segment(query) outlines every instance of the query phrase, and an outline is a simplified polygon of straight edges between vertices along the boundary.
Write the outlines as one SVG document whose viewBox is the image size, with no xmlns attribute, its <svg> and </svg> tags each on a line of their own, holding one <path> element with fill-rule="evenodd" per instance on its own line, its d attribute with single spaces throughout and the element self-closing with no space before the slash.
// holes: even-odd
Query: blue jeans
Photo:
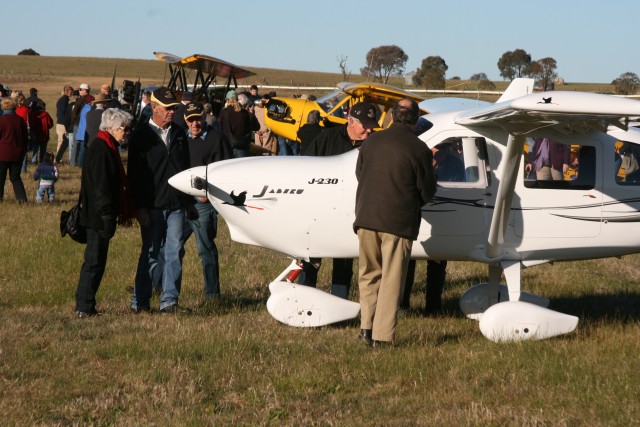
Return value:
<svg viewBox="0 0 640 427">
<path fill-rule="evenodd" d="M 44 199 L 45 193 L 48 192 L 48 198 L 49 202 L 54 202 L 55 198 L 55 189 L 54 185 L 47 186 L 39 185 L 36 194 L 36 202 L 38 203 L 42 203 Z"/>
<path fill-rule="evenodd" d="M 220 295 L 218 250 L 214 240 L 217 234 L 217 224 L 218 220 L 217 213 L 211 204 L 208 202 L 197 202 L 195 206 L 199 214 L 199 218 L 195 220 L 186 220 L 183 233 L 183 242 L 186 243 L 192 233 L 195 237 L 198 253 L 202 264 L 204 280 L 204 292 L 207 297 L 215 297 Z M 180 255 L 184 256 L 184 250 Z"/>
<path fill-rule="evenodd" d="M 279 149 L 278 154 L 280 156 L 286 156 L 291 155 L 296 156 L 299 154 L 299 150 L 300 144 L 296 141 L 292 141 L 280 136 L 278 138 L 278 145 Z"/>
<path fill-rule="evenodd" d="M 137 268 L 131 306 L 132 310 L 142 310 L 149 309 L 152 290 L 152 284 L 156 281 L 162 280 L 162 292 L 160 298 L 160 309 L 177 304 L 181 288 L 182 266 L 180 254 L 185 214 L 183 209 L 167 210 L 149 209 L 150 227 L 141 227 L 142 246 Z"/>
<path fill-rule="evenodd" d="M 83 163 L 83 159 L 86 148 L 86 146 L 85 141 L 79 140 L 78 140 L 76 146 L 77 144 L 77 157 L 76 166 L 81 168 Z"/>
</svg>

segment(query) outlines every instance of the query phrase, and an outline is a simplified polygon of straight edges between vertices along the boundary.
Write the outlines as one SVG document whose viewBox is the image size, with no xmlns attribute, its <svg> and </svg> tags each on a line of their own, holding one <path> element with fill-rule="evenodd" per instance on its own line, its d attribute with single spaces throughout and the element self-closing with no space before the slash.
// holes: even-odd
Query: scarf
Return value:
<svg viewBox="0 0 640 427">
<path fill-rule="evenodd" d="M 128 180 L 122 162 L 118 148 L 117 143 L 111 134 L 106 131 L 100 130 L 95 138 L 103 140 L 104 141 L 117 160 L 118 167 L 120 178 L 120 186 L 119 191 L 121 212 L 118 218 L 118 224 L 125 226 L 130 226 L 135 218 L 136 214 L 131 195 Z"/>
</svg>

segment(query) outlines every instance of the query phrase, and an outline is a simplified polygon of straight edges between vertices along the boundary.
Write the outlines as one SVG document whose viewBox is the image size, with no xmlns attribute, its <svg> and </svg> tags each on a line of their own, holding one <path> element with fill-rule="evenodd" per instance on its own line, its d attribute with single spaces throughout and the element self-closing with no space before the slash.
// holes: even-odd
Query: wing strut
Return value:
<svg viewBox="0 0 640 427">
<path fill-rule="evenodd" d="M 487 252 L 487 258 L 495 258 L 499 256 L 504 242 L 504 236 L 508 222 L 520 163 L 526 139 L 523 135 L 516 135 L 510 134 L 507 144 L 507 148 L 502 161 L 504 166 L 498 189 L 495 206 L 492 218 L 488 237 Z"/>
</svg>

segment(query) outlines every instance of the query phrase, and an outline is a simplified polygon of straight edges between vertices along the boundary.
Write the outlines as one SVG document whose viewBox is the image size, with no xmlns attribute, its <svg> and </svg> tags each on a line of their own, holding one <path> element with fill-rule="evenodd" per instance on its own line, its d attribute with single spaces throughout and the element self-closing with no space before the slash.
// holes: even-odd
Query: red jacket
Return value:
<svg viewBox="0 0 640 427">
<path fill-rule="evenodd" d="M 27 149 L 27 128 L 25 123 L 16 113 L 6 113 L 0 117 L 0 161 L 13 162 L 22 161 Z"/>
<path fill-rule="evenodd" d="M 34 112 L 30 113 L 29 118 L 31 127 L 32 135 L 35 139 L 34 140 L 36 143 L 41 144 L 48 143 L 50 135 L 49 131 L 53 126 L 54 123 L 52 117 L 45 111 L 41 111 L 39 112 Z"/>
</svg>

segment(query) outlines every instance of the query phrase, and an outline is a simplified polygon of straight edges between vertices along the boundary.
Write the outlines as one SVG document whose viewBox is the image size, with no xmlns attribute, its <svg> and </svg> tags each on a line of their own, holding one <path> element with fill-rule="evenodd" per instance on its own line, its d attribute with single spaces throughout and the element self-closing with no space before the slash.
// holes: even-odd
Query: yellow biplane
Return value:
<svg viewBox="0 0 640 427">
<path fill-rule="evenodd" d="M 306 123 L 307 116 L 311 110 L 318 110 L 323 118 L 322 126 L 328 126 L 346 123 L 349 109 L 357 102 L 368 102 L 377 105 L 381 112 L 381 116 L 379 121 L 380 127 L 386 127 L 390 121 L 390 111 L 395 102 L 404 98 L 412 98 L 418 103 L 426 98 L 420 96 L 389 85 L 369 82 L 365 83 L 339 83 L 336 90 L 315 100 L 276 97 L 271 99 L 265 111 L 265 117 L 266 125 L 275 133 L 290 140 L 297 140 L 297 130 Z M 421 113 L 426 114 L 427 110 Z"/>
</svg>

